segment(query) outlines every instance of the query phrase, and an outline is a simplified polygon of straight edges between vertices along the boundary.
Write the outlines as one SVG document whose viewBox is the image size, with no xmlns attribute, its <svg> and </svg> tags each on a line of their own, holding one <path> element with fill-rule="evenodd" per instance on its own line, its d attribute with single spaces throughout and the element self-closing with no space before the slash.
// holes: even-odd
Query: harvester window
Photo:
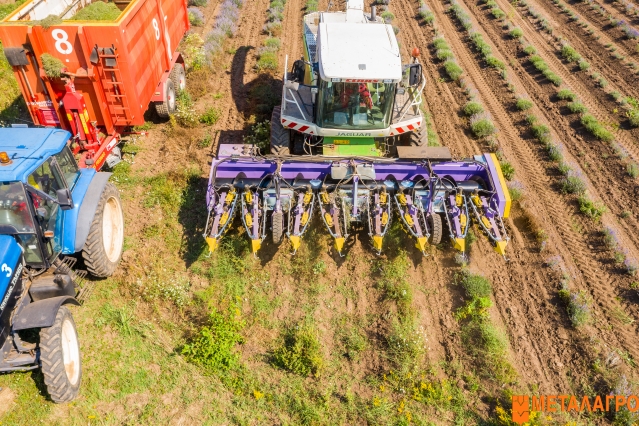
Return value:
<svg viewBox="0 0 639 426">
<path fill-rule="evenodd" d="M 76 162 L 71 151 L 67 146 L 58 154 L 55 157 L 62 172 L 69 188 L 72 189 L 79 176 L 79 170 Z"/>
<path fill-rule="evenodd" d="M 354 130 L 363 129 L 380 129 L 389 127 L 394 95 L 394 84 L 376 83 L 350 83 L 325 81 L 321 80 L 320 85 L 320 106 L 318 120 L 319 127 L 332 128 L 341 128 Z"/>
</svg>

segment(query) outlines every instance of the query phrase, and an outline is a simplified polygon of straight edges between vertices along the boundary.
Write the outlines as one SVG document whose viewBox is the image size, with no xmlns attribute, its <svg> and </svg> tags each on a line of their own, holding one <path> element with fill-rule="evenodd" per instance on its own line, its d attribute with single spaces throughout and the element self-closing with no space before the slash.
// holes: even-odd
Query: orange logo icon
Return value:
<svg viewBox="0 0 639 426">
<path fill-rule="evenodd" d="M 529 396 L 525 395 L 513 395 L 512 398 L 512 420 L 520 425 L 528 421 L 529 421 L 530 410 L 529 407 Z"/>
</svg>

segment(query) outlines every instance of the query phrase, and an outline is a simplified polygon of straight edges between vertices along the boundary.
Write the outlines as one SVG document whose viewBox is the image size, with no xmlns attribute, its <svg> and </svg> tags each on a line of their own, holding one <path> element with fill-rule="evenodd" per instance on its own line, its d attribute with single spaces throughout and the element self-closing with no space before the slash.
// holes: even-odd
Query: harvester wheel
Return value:
<svg viewBox="0 0 639 426">
<path fill-rule="evenodd" d="M 107 183 L 102 193 L 82 253 L 86 267 L 91 274 L 97 277 L 108 277 L 114 273 L 121 258 L 124 238 L 124 220 L 119 193 L 113 184 Z"/>
<path fill-rule="evenodd" d="M 156 114 L 162 118 L 167 118 L 176 111 L 176 96 L 175 87 L 171 78 L 169 78 L 165 83 L 165 98 L 163 102 L 159 102 L 155 103 Z"/>
<path fill-rule="evenodd" d="M 173 83 L 174 88 L 178 93 L 186 89 L 186 77 L 185 70 L 183 64 L 179 63 L 175 63 L 175 64 L 170 74 L 170 78 Z"/>
<path fill-rule="evenodd" d="M 272 215 L 272 236 L 274 244 L 280 244 L 283 238 L 284 222 L 283 212 L 274 212 Z"/>
<path fill-rule="evenodd" d="M 273 109 L 271 121 L 270 146 L 271 154 L 279 156 L 290 155 L 290 132 L 282 126 L 281 119 L 281 107 L 279 106 Z"/>
<path fill-rule="evenodd" d="M 65 306 L 61 306 L 58 311 L 53 326 L 40 329 L 40 359 L 42 371 L 47 390 L 52 400 L 57 403 L 69 402 L 77 397 L 79 390 L 82 376 L 80 351 L 75 323 L 70 312 Z"/>
<path fill-rule="evenodd" d="M 424 146 L 428 146 L 428 137 L 426 127 L 424 124 L 420 128 L 415 131 L 410 133 L 410 145 L 413 146 L 420 147 Z"/>
<path fill-rule="evenodd" d="M 428 224 L 431 230 L 431 234 L 428 242 L 432 245 L 437 245 L 441 243 L 442 235 L 442 220 L 440 215 L 436 213 L 432 213 L 428 218 Z"/>
</svg>

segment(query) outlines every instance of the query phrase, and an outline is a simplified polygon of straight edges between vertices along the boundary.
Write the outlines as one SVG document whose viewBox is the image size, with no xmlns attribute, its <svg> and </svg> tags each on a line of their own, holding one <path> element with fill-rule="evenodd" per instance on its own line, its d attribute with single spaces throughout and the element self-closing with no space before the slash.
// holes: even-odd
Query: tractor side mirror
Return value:
<svg viewBox="0 0 639 426">
<path fill-rule="evenodd" d="M 422 67 L 420 63 L 414 63 L 410 64 L 404 65 L 404 75 L 403 82 L 405 86 L 414 87 L 418 85 L 422 82 Z"/>
<path fill-rule="evenodd" d="M 62 210 L 69 210 L 74 207 L 71 193 L 70 189 L 67 188 L 57 189 L 57 197 L 59 205 Z"/>
</svg>

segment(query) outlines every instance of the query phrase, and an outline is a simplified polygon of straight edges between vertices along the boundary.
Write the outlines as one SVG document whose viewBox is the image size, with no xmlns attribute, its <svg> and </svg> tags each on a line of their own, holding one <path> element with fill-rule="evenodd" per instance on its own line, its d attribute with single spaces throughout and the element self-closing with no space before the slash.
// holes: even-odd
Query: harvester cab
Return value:
<svg viewBox="0 0 639 426">
<path fill-rule="evenodd" d="M 93 287 L 84 277 L 86 273 L 73 271 L 77 258 L 69 256 L 81 253 L 87 270 L 95 277 L 106 277 L 113 274 L 120 260 L 123 244 L 123 215 L 118 191 L 108 180 L 110 175 L 90 168 L 79 169 L 69 146 L 71 133 L 61 130 L 46 128 L 1 128 L 0 136 L 0 372 L 42 368 L 45 383 L 53 402 L 65 402 L 74 399 L 79 390 L 81 375 L 79 344 L 73 318 L 65 305 L 77 305 L 88 297 Z"/>
<path fill-rule="evenodd" d="M 341 256 L 347 239 L 356 229 L 367 228 L 374 251 L 381 253 L 393 216 L 397 216 L 419 250 L 425 254 L 428 245 L 438 245 L 446 232 L 456 249 L 465 252 L 465 239 L 473 219 L 488 237 L 497 252 L 504 255 L 508 239 L 503 220 L 510 212 L 510 198 L 499 163 L 493 154 L 479 155 L 467 160 L 453 161 L 448 148 L 428 145 L 427 125 L 420 108 L 426 80 L 422 73 L 418 49 L 413 49 L 411 60 L 403 64 L 393 28 L 375 13 L 365 14 L 362 0 L 349 0 L 345 12 L 316 12 L 303 16 L 304 57 L 293 62 L 291 73 L 285 65 L 281 106 L 275 107 L 271 119 L 270 155 L 261 155 L 254 146 L 222 144 L 212 165 L 207 198 L 209 215 L 205 236 L 211 251 L 216 249 L 222 236 L 229 228 L 235 213 L 239 212 L 256 253 L 270 229 L 275 245 L 287 236 L 295 252 L 316 210 L 333 241 L 335 249 Z"/>
</svg>

